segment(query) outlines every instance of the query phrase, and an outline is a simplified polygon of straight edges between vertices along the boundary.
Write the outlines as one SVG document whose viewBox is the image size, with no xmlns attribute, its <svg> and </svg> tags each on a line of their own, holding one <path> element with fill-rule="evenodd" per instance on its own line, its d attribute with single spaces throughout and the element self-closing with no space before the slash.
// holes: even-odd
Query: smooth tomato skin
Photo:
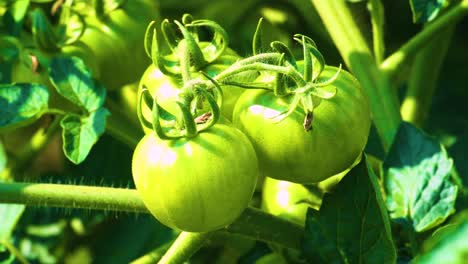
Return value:
<svg viewBox="0 0 468 264">
<path fill-rule="evenodd" d="M 145 204 L 152 214 L 162 223 L 172 228 L 190 232 L 206 232 L 221 228 L 233 222 L 248 205 L 252 197 L 259 172 L 257 160 L 254 149 L 244 134 L 231 126 L 218 124 L 190 139 L 185 138 L 174 140 L 162 140 L 153 133 L 144 136 L 135 149 L 132 162 L 132 172 L 135 185 Z"/>
<path fill-rule="evenodd" d="M 147 25 L 153 20 L 157 20 L 159 17 L 157 2 L 148 0 L 134 0 L 126 2 L 120 7 L 110 12 L 100 20 L 94 16 L 85 16 L 85 31 L 79 40 L 72 45 L 83 45 L 89 48 L 94 55 L 101 73 L 101 80 L 106 87 L 111 90 L 115 90 L 120 89 L 123 85 L 138 81 L 150 61 L 145 52 L 143 45 L 144 35 Z"/>
<path fill-rule="evenodd" d="M 249 90 L 243 93 L 239 99 L 234 109 L 233 124 L 246 134 L 254 145 L 260 164 L 261 173 L 273 178 L 299 183 L 314 183 L 322 181 L 345 170 L 350 167 L 363 150 L 367 141 L 371 122 L 369 106 L 358 82 L 352 75 L 342 70 L 338 78 L 332 85 L 337 88 L 337 93 L 332 99 L 322 100 L 319 106 L 315 108 L 311 132 L 306 132 L 303 127 L 305 114 L 302 108 L 298 107 L 290 116 L 280 122 L 276 122 L 272 119 L 279 114 L 288 110 L 288 103 L 293 99 L 289 96 L 280 98 L 275 96 L 272 92 L 263 90 Z M 329 79 L 338 71 L 336 67 L 327 66 L 318 81 Z"/>
</svg>

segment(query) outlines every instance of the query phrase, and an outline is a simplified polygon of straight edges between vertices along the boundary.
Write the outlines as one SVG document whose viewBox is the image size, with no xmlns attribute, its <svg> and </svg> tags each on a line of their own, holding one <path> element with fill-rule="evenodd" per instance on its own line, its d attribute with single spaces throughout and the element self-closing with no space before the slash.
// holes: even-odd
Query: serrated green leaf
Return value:
<svg viewBox="0 0 468 264">
<path fill-rule="evenodd" d="M 432 21 L 440 12 L 443 8 L 449 4 L 449 0 L 409 0 L 413 17 L 413 23 L 424 23 Z"/>
<path fill-rule="evenodd" d="M 24 125 L 37 119 L 41 116 L 48 107 L 49 92 L 45 86 L 39 84 L 27 83 L 20 83 L 16 84 L 0 84 L 0 128 L 9 128 Z"/>
<path fill-rule="evenodd" d="M 103 105 L 106 95 L 106 91 L 104 87 L 95 84 L 92 78 L 90 71 L 79 57 L 56 57 L 51 60 L 50 67 L 50 79 L 60 94 L 73 103 L 89 112 L 95 111 Z"/>
<path fill-rule="evenodd" d="M 458 264 L 466 263 L 466 257 L 468 254 L 468 245 L 467 241 L 468 235 L 468 218 L 465 217 L 457 224 L 452 225 L 442 232 L 444 233 L 431 237 L 425 244 L 425 249 L 423 253 L 415 259 L 412 263 L 419 264 L 443 263 Z"/>
<path fill-rule="evenodd" d="M 394 142 L 383 165 L 385 178 L 384 185 L 387 195 L 387 207 L 390 213 L 392 219 L 399 220 L 403 219 L 409 221 L 417 232 L 422 232 L 434 227 L 443 222 L 449 215 L 453 213 L 457 194 L 457 187 L 451 182 L 450 175 L 453 163 L 440 143 L 426 135 L 422 132 L 408 123 L 403 122 L 400 127 Z"/>
<path fill-rule="evenodd" d="M 66 156 L 69 160 L 76 164 L 81 163 L 87 156 L 92 147 L 97 141 L 101 135 L 105 132 L 106 117 L 111 113 L 106 108 L 101 108 L 87 116 L 82 117 L 74 115 L 68 115 L 60 122 L 63 129 L 62 137 L 63 139 L 63 149 Z"/>
<path fill-rule="evenodd" d="M 0 214 L 1 218 L 0 231 L 0 241 L 6 241 L 9 239 L 12 232 L 21 216 L 24 211 L 25 207 L 24 205 L 14 204 L 0 204 Z"/>
<path fill-rule="evenodd" d="M 392 240 L 389 220 L 376 177 L 367 163 L 365 156 L 361 162 L 350 171 L 340 182 L 333 193 L 325 194 L 320 211 L 309 210 L 307 215 L 305 239 L 303 246 L 303 253 L 308 259 L 310 263 L 396 263 L 396 251 Z"/>
</svg>

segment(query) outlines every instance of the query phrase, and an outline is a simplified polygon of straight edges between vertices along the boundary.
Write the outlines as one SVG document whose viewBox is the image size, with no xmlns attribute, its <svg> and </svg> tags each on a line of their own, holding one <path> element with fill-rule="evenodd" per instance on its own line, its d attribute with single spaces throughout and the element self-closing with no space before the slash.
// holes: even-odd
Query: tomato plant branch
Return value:
<svg viewBox="0 0 468 264">
<path fill-rule="evenodd" d="M 118 188 L 85 186 L 54 184 L 24 183 L 0 183 L 0 203 L 19 204 L 24 204 L 30 206 L 40 206 L 89 209 L 141 213 L 149 213 L 136 190 Z M 247 208 L 236 221 L 222 230 L 229 232 L 238 234 L 249 238 L 279 245 L 283 247 L 299 249 L 303 233 L 303 227 L 289 221 L 279 218 L 255 208 Z"/>
<path fill-rule="evenodd" d="M 171 245 L 172 242 L 168 242 L 161 246 L 160 246 L 146 254 L 131 262 L 131 264 L 150 264 L 157 263 L 164 255 Z"/>
<path fill-rule="evenodd" d="M 200 249 L 207 240 L 214 232 L 200 233 L 181 232 L 177 238 L 168 250 L 164 255 L 158 262 L 160 264 L 181 264 L 188 260 L 194 253 Z"/>
<path fill-rule="evenodd" d="M 384 32 L 383 28 L 384 26 L 384 8 L 381 0 L 370 0 L 368 3 L 368 8 L 371 16 L 371 20 L 373 36 L 373 47 L 375 60 L 378 65 L 383 61 L 383 59 L 385 53 Z"/>
<path fill-rule="evenodd" d="M 441 67 L 449 46 L 451 38 L 455 28 L 454 24 L 439 33 L 438 38 L 434 39 L 417 54 L 413 64 L 408 85 L 408 89 L 401 107 L 401 113 L 404 120 L 412 123 L 417 126 L 422 127 L 425 121 L 431 106 L 433 94 L 438 84 L 438 79 Z"/>
<path fill-rule="evenodd" d="M 392 90 L 390 82 L 386 75 L 381 72 L 377 66 L 370 50 L 366 43 L 364 38 L 350 12 L 344 0 L 329 1 L 311 0 L 318 12 L 321 18 L 345 62 L 360 82 L 369 100 L 373 116 L 373 120 L 385 149 L 388 149 L 399 126 L 401 119 L 398 100 L 395 91 Z"/>
<path fill-rule="evenodd" d="M 422 31 L 417 34 L 399 49 L 384 60 L 380 66 L 380 67 L 388 76 L 393 77 L 398 72 L 402 65 L 417 53 L 433 38 L 438 37 L 441 31 L 454 24 L 464 16 L 468 14 L 468 0 L 464 0 L 451 9 L 426 26 Z"/>
</svg>

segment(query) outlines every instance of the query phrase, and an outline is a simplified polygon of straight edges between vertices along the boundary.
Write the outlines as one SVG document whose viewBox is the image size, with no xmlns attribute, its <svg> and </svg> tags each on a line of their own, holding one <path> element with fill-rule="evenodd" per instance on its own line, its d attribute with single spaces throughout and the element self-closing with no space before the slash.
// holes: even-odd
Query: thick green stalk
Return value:
<svg viewBox="0 0 468 264">
<path fill-rule="evenodd" d="M 147 210 L 140 198 L 138 193 L 134 190 L 117 188 L 82 186 L 75 185 L 53 184 L 23 183 L 0 183 L 0 203 L 19 204 L 23 204 L 29 206 L 40 206 L 55 207 L 74 208 L 91 209 L 117 211 L 147 213 Z"/>
<path fill-rule="evenodd" d="M 373 39 L 373 47 L 375 60 L 377 64 L 380 64 L 383 60 L 385 52 L 384 33 L 384 8 L 381 0 L 370 0 L 368 3 L 368 8 L 371 16 L 371 20 L 373 35 L 372 33 Z"/>
<path fill-rule="evenodd" d="M 198 251 L 212 234 L 212 232 L 204 233 L 199 233 L 181 232 L 169 249 L 159 261 L 158 264 L 181 264 L 188 260 L 196 251 Z"/>
<path fill-rule="evenodd" d="M 428 43 L 417 55 L 413 64 L 408 85 L 408 89 L 404 100 L 401 107 L 401 113 L 404 120 L 410 122 L 419 127 L 423 126 L 431 106 L 433 94 L 438 84 L 438 79 L 441 67 L 449 46 L 451 38 L 455 29 L 455 25 L 452 25 L 440 32 L 437 38 Z"/>
<path fill-rule="evenodd" d="M 385 149 L 388 149 L 392 142 L 401 120 L 396 92 L 392 90 L 390 80 L 378 69 L 371 52 L 349 11 L 344 0 L 322 1 L 324 0 L 311 0 L 318 12 L 346 64 L 361 83 L 363 89 L 369 100 L 372 112 L 373 120 Z"/>
<path fill-rule="evenodd" d="M 468 0 L 464 0 L 456 5 L 443 15 L 439 17 L 434 21 L 427 25 L 422 31 L 417 34 L 399 49 L 382 62 L 380 67 L 389 77 L 393 77 L 397 73 L 404 63 L 405 63 L 416 54 L 432 39 L 439 36 L 441 31 L 454 24 L 464 16 L 468 14 Z"/>
<path fill-rule="evenodd" d="M 41 206 L 56 207 L 89 209 L 143 213 L 149 213 L 136 190 L 104 187 L 79 186 L 75 185 L 51 184 L 19 183 L 0 183 L 0 203 L 19 204 L 24 204 L 30 206 Z M 274 216 L 254 208 L 247 208 L 236 221 L 222 230 L 225 231 L 238 234 L 249 238 L 279 245 L 283 247 L 299 249 L 304 230 L 301 226 Z"/>
</svg>

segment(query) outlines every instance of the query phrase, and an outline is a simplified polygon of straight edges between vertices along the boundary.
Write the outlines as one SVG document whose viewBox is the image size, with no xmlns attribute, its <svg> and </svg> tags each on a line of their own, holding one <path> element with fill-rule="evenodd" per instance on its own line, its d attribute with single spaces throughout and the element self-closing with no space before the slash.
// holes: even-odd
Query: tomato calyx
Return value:
<svg viewBox="0 0 468 264">
<path fill-rule="evenodd" d="M 221 58 L 228 45 L 228 34 L 220 25 L 210 20 L 194 20 L 189 14 L 185 14 L 182 18 L 182 22 L 175 20 L 173 24 L 166 19 L 161 22 L 161 30 L 164 42 L 171 52 L 167 54 L 163 54 L 164 47 L 162 41 L 158 40 L 156 26 L 155 20 L 148 25 L 145 36 L 145 49 L 147 54 L 152 60 L 154 65 L 158 67 L 165 75 L 176 76 L 181 74 L 181 65 L 180 58 L 187 48 L 189 51 L 191 62 L 190 67 L 192 72 L 198 72 L 208 65 Z M 200 33 L 203 29 L 211 33 L 211 39 L 208 41 L 203 41 Z"/>
<path fill-rule="evenodd" d="M 152 97 L 147 87 L 144 87 L 140 93 L 137 108 L 137 113 L 142 125 L 152 130 L 162 139 L 175 139 L 185 137 L 190 138 L 195 136 L 199 133 L 213 126 L 220 119 L 220 111 L 219 107 L 221 99 L 221 90 L 218 84 L 210 78 L 208 82 L 212 82 L 208 86 L 207 81 L 197 79 L 186 81 L 178 100 L 175 102 L 180 110 L 178 115 L 171 114 L 158 104 L 156 97 Z M 152 121 L 146 120 L 142 113 L 142 106 L 143 100 L 146 105 L 152 109 Z M 199 113 L 200 103 L 206 101 L 209 108 L 207 112 Z M 212 93 L 213 90 L 216 98 Z"/>
</svg>

